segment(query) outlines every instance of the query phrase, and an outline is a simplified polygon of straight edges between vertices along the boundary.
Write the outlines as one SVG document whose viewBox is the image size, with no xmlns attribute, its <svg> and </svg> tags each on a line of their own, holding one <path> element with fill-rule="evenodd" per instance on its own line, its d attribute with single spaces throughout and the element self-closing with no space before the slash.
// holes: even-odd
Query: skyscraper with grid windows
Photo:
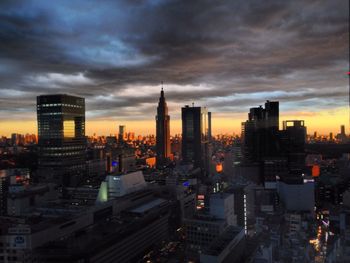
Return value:
<svg viewBox="0 0 350 263">
<path fill-rule="evenodd" d="M 43 176 L 43 179 L 69 186 L 73 186 L 78 185 L 82 181 L 85 171 L 86 159 L 85 161 L 86 149 L 85 126 L 85 99 L 79 97 L 61 94 L 57 95 L 42 95 L 37 97 L 37 111 L 38 133 L 38 146 L 39 160 L 38 162 L 39 174 Z"/>
</svg>

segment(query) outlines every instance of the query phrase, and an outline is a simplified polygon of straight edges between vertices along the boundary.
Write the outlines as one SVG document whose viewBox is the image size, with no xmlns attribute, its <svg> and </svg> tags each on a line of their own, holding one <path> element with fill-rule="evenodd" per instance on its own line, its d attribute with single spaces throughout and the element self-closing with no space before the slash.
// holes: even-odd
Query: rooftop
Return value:
<svg viewBox="0 0 350 263">
<path fill-rule="evenodd" d="M 141 214 L 142 214 L 153 208 L 158 206 L 166 202 L 167 202 L 167 200 L 160 198 L 156 198 L 158 199 L 153 200 L 135 208 L 131 209 L 130 212 Z"/>
<path fill-rule="evenodd" d="M 244 235 L 243 233 L 243 229 L 241 228 L 230 226 L 232 227 L 227 228 L 224 233 L 215 239 L 207 248 L 204 252 L 204 254 L 217 256 L 221 254 L 224 249 L 235 239 L 237 239 L 235 243 L 236 244 L 242 239 Z"/>
</svg>

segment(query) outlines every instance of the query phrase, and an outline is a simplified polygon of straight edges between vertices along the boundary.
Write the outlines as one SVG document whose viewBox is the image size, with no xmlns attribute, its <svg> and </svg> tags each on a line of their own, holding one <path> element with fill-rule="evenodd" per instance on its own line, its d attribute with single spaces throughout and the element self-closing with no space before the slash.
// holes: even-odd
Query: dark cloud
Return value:
<svg viewBox="0 0 350 263">
<path fill-rule="evenodd" d="M 286 103 L 285 111 L 300 107 L 306 111 L 313 111 L 346 105 L 348 78 L 344 75 L 348 68 L 349 48 L 349 2 L 344 0 L 266 1 L 255 0 L 227 1 L 198 0 L 194 1 L 159 0 L 137 1 L 61 1 L 30 0 L 26 1 L 0 1 L 0 109 L 0 119 L 8 119 L 11 114 L 28 111 L 33 114 L 17 114 L 23 118 L 33 118 L 35 111 L 35 96 L 45 93 L 68 93 L 86 97 L 88 114 L 92 118 L 106 118 L 115 116 L 153 119 L 160 81 L 164 81 L 168 100 L 173 107 L 172 112 L 179 112 L 179 106 L 196 101 L 211 108 L 214 112 L 243 112 L 267 99 L 277 99 Z M 307 109 L 309 100 L 315 100 L 314 107 Z"/>
</svg>

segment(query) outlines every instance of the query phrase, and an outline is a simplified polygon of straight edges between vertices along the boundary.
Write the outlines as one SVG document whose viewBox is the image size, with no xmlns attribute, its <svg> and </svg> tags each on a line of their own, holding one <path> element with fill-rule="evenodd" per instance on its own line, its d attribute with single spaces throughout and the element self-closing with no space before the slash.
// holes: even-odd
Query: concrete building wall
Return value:
<svg viewBox="0 0 350 263">
<path fill-rule="evenodd" d="M 227 224 L 232 226 L 237 224 L 236 215 L 235 217 L 234 208 L 234 196 L 233 194 L 229 194 L 225 193 L 227 194 L 212 194 L 210 198 L 210 214 L 215 217 L 221 219 L 226 220 Z"/>
<path fill-rule="evenodd" d="M 147 186 L 143 176 L 142 171 L 138 171 L 136 172 L 135 172 L 118 176 L 116 175 L 109 175 L 107 178 L 108 185 L 109 191 L 109 195 L 112 197 L 120 197 L 127 194 L 140 190 L 146 187 Z"/>
<path fill-rule="evenodd" d="M 277 187 L 279 195 L 287 210 L 300 211 L 308 211 L 313 212 L 315 204 L 314 189 L 314 181 L 306 181 L 302 184 L 287 184 L 283 182 L 279 181 Z"/>
</svg>

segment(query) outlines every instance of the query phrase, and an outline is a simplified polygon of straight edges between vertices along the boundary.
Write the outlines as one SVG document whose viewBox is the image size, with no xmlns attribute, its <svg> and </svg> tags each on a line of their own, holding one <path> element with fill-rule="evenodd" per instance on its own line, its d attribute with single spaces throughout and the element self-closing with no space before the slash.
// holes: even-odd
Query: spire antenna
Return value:
<svg viewBox="0 0 350 263">
<path fill-rule="evenodd" d="M 161 81 L 161 89 L 163 92 L 163 81 Z"/>
</svg>

